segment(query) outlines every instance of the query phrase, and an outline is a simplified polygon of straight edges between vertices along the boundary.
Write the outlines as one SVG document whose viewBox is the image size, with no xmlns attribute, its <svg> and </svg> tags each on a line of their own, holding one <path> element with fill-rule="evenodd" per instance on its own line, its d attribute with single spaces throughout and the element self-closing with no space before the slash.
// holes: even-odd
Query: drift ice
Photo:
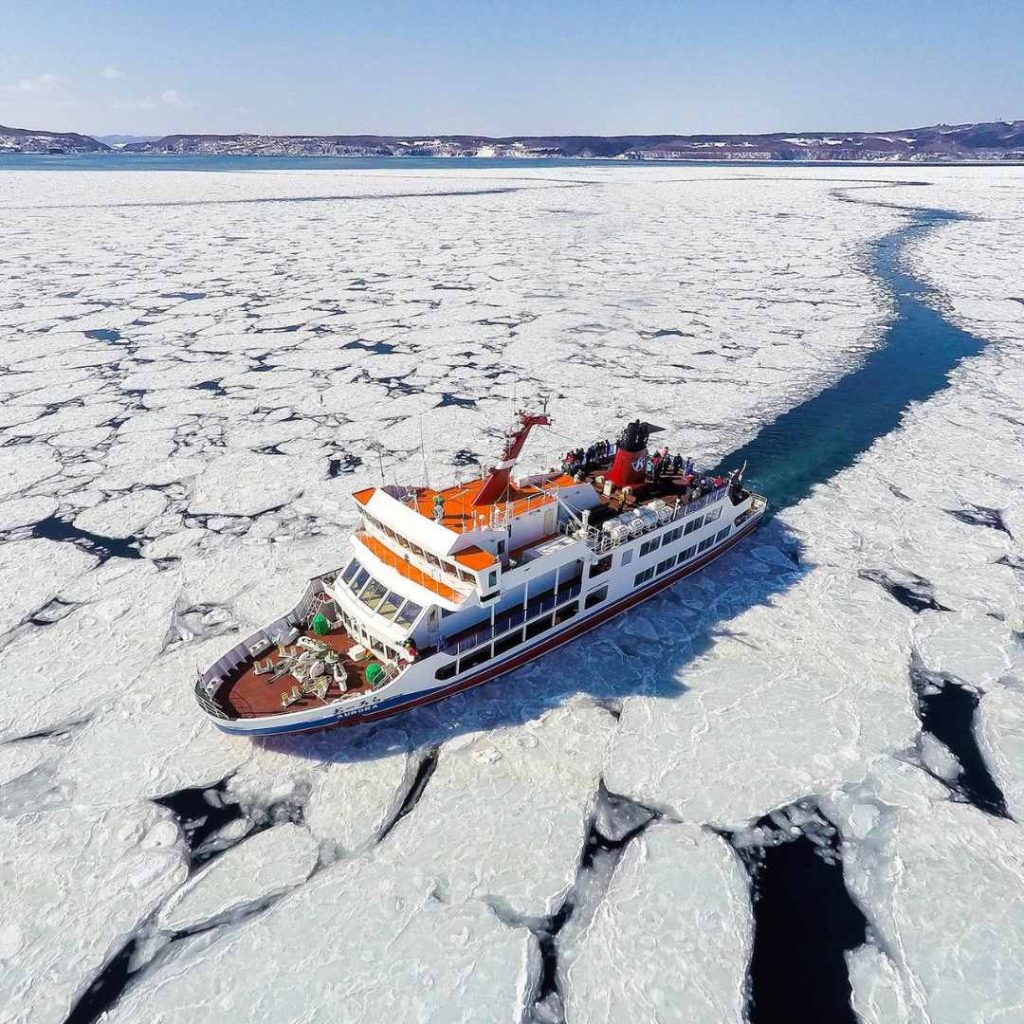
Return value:
<svg viewBox="0 0 1024 1024">
<path fill-rule="evenodd" d="M 743 488 L 741 472 L 712 479 L 647 453 L 649 435 L 660 428 L 637 420 L 625 426 L 616 445 L 598 444 L 582 460 L 569 459 L 563 469 L 513 480 L 511 473 L 532 427 L 550 425 L 548 414 L 520 413 L 499 463 L 482 478 L 447 488 L 384 486 L 355 491 L 361 522 L 351 539 L 352 555 L 342 566 L 312 579 L 293 611 L 237 645 L 198 677 L 195 692 L 202 711 L 225 732 L 254 736 L 293 732 L 378 720 L 492 680 L 562 645 L 700 569 L 756 528 L 765 515 L 766 499 Z"/>
</svg>

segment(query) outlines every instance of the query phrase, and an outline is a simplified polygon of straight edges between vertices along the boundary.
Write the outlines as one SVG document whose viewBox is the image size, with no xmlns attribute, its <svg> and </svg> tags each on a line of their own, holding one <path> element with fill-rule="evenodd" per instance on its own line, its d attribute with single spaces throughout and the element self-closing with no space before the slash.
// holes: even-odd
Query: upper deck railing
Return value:
<svg viewBox="0 0 1024 1024">
<path fill-rule="evenodd" d="M 561 525 L 561 532 L 576 539 L 584 539 L 591 550 L 598 554 L 603 554 L 619 546 L 676 521 L 683 520 L 720 501 L 728 492 L 728 484 L 697 499 L 673 506 L 666 502 L 660 510 L 647 510 L 655 512 L 655 520 L 651 522 L 638 517 L 629 524 L 628 534 L 624 531 L 618 536 L 597 527 L 589 526 L 584 529 L 576 520 L 571 519 Z M 636 506 L 638 510 L 649 506 Z"/>
</svg>

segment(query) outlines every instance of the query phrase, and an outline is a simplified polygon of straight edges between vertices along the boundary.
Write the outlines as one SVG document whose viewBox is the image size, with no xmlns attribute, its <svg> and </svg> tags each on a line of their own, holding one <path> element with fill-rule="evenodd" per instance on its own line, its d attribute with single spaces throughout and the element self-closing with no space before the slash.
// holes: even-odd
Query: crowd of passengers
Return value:
<svg viewBox="0 0 1024 1024">
<path fill-rule="evenodd" d="M 647 481 L 656 482 L 667 476 L 680 478 L 684 488 L 680 496 L 684 503 L 700 498 L 730 482 L 733 478 L 697 472 L 692 459 L 671 451 L 665 446 L 648 455 L 645 468 Z M 604 466 L 614 458 L 617 446 L 615 442 L 605 439 L 596 442 L 585 449 L 581 447 L 567 452 L 562 461 L 562 471 L 581 481 L 587 472 Z M 623 492 L 622 501 L 625 507 L 626 496 Z"/>
<path fill-rule="evenodd" d="M 567 452 L 562 461 L 562 470 L 570 476 L 580 477 L 591 470 L 603 466 L 614 458 L 617 446 L 615 442 L 605 439 L 596 442 L 585 449 L 581 447 Z M 648 455 L 646 466 L 647 480 L 656 481 L 665 476 L 682 476 L 689 484 L 697 481 L 693 460 L 678 453 L 670 453 L 669 448 L 665 446 Z M 715 486 L 722 486 L 721 477 L 715 479 Z"/>
<path fill-rule="evenodd" d="M 615 454 L 618 445 L 613 441 L 605 439 L 596 442 L 585 449 L 581 447 L 567 452 L 562 461 L 562 468 L 565 473 L 572 476 L 582 473 L 611 461 Z"/>
</svg>

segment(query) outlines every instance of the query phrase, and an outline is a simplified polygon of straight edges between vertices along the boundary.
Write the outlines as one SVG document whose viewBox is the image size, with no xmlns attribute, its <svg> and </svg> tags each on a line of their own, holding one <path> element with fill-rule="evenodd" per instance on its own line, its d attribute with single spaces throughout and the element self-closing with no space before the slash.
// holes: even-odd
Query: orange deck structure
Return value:
<svg viewBox="0 0 1024 1024">
<path fill-rule="evenodd" d="M 483 485 L 484 479 L 478 479 L 440 490 L 417 488 L 415 499 L 417 511 L 426 518 L 434 520 L 435 498 L 443 498 L 443 516 L 439 521 L 441 525 L 454 532 L 462 532 L 479 528 L 489 523 L 493 507 L 508 509 L 509 515 L 515 516 L 531 509 L 551 503 L 555 500 L 553 496 L 535 487 L 518 488 L 510 484 L 500 500 L 491 504 L 475 505 L 473 501 Z M 559 477 L 548 486 L 559 486 L 563 482 Z"/>
<path fill-rule="evenodd" d="M 375 537 L 363 531 L 358 531 L 355 536 L 370 552 L 382 562 L 397 571 L 404 577 L 453 603 L 460 603 L 464 596 L 411 563 L 408 559 Z"/>
<path fill-rule="evenodd" d="M 288 672 L 272 680 L 272 674 L 257 675 L 254 670 L 256 661 L 263 662 L 267 657 L 276 666 L 281 659 L 277 648 L 247 664 L 242 672 L 224 686 L 217 698 L 229 715 L 240 718 L 256 717 L 304 710 L 345 696 L 368 692 L 370 688 L 365 678 L 365 668 L 377 657 L 369 653 L 360 661 L 353 660 L 347 652 L 357 643 L 343 630 L 335 628 L 325 635 L 319 637 L 310 630 L 303 630 L 302 635 L 326 643 L 340 655 L 345 671 L 348 690 L 343 693 L 333 679 L 323 700 L 313 694 L 307 694 L 286 707 L 282 705 L 282 696 L 286 694 L 297 684 L 295 678 Z"/>
</svg>

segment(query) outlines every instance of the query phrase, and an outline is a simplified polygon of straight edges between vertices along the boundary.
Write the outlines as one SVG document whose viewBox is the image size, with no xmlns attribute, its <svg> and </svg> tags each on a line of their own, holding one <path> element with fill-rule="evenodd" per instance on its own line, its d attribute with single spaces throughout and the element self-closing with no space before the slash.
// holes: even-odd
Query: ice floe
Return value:
<svg viewBox="0 0 1024 1024">
<path fill-rule="evenodd" d="M 743 865 L 716 829 L 744 835 L 770 811 L 813 798 L 841 835 L 841 876 L 868 923 L 868 942 L 846 954 L 854 1009 L 865 1022 L 1012 1019 L 1024 982 L 1011 951 L 1024 941 L 1019 825 L 1024 813 L 1024 631 L 1021 472 L 1024 302 L 1019 170 L 943 168 L 892 168 L 603 168 L 424 172 L 0 173 L 0 222 L 7 224 L 0 291 L 0 553 L 5 581 L 0 650 L 9 695 L 0 712 L 0 892 L 0 999 L 14 1022 L 61 1021 L 111 962 L 128 955 L 128 973 L 104 995 L 112 1020 L 192 1020 L 200 1003 L 227 1020 L 522 1020 L 757 1019 L 744 1002 L 753 926 Z M 932 302 L 989 345 L 954 372 L 948 389 L 910 409 L 899 427 L 725 561 L 542 664 L 385 728 L 253 745 L 214 732 L 193 708 L 191 673 L 234 640 L 291 606 L 309 576 L 343 560 L 352 489 L 381 479 L 449 482 L 491 458 L 510 403 L 550 395 L 557 428 L 527 458 L 545 466 L 574 438 L 611 435 L 624 417 L 646 416 L 708 464 L 750 439 L 763 424 L 848 373 L 879 341 L 893 306 L 867 255 L 916 206 L 949 208 L 969 218 L 929 229 L 907 247 L 906 265 L 935 289 Z M 914 680 L 916 665 L 970 696 L 972 763 L 928 727 Z M 971 764 L 988 772 L 1009 817 L 971 805 Z"/>
</svg>

